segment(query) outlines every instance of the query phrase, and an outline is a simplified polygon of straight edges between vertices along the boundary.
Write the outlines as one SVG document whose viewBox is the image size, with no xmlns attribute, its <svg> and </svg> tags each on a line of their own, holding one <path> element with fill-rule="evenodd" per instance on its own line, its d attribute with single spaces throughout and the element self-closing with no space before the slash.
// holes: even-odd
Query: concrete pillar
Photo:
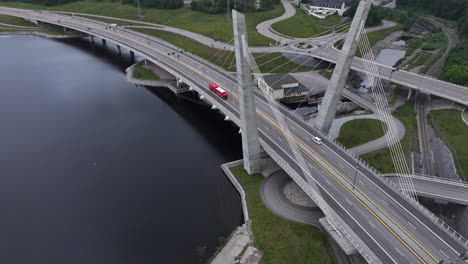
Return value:
<svg viewBox="0 0 468 264">
<path fill-rule="evenodd" d="M 67 32 L 67 28 L 65 27 L 63 27 L 63 31 L 66 33 Z"/>
<path fill-rule="evenodd" d="M 94 44 L 94 39 L 92 35 L 89 35 L 90 42 L 93 44 Z"/>
<path fill-rule="evenodd" d="M 147 66 L 148 64 L 148 62 L 145 58 L 144 60 L 144 65 Z"/>
<path fill-rule="evenodd" d="M 134 56 L 135 58 L 134 53 L 133 51 L 132 51 L 130 51 L 130 59 L 132 63 L 134 60 Z"/>
<path fill-rule="evenodd" d="M 411 88 L 407 89 L 410 91 L 408 91 L 407 100 L 410 100 L 412 95 L 412 89 Z"/>
<path fill-rule="evenodd" d="M 336 109 L 340 98 L 351 67 L 352 62 L 354 58 L 358 43 L 360 29 L 365 24 L 372 2 L 371 0 L 366 0 L 368 1 L 361 0 L 357 9 L 348 34 L 346 38 L 338 59 L 332 76 L 327 88 L 326 92 L 319 110 L 315 124 L 318 128 L 327 133 L 328 133 L 333 121 L 335 117 Z"/>
<path fill-rule="evenodd" d="M 104 39 L 102 39 L 102 43 L 104 47 L 106 44 L 106 40 Z"/>
<path fill-rule="evenodd" d="M 260 171 L 261 152 L 257 126 L 257 121 L 254 90 L 252 75 L 248 60 L 248 54 L 244 53 L 247 49 L 247 38 L 245 20 L 245 16 L 237 11 L 233 10 L 233 24 L 235 44 L 235 48 L 237 75 L 240 110 L 240 126 L 242 133 L 242 141 L 244 168 L 250 174 L 261 172 Z"/>
<path fill-rule="evenodd" d="M 120 45 L 116 45 L 117 49 L 118 56 L 119 55 L 121 55 L 121 49 Z"/>
</svg>

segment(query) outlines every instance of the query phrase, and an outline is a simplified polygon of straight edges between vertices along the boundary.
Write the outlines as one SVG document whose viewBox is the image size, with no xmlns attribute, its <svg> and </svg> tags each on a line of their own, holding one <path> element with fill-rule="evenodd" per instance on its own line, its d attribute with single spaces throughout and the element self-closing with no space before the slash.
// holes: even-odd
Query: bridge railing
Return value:
<svg viewBox="0 0 468 264">
<path fill-rule="evenodd" d="M 421 204 L 414 199 L 401 192 L 401 188 L 394 182 L 390 180 L 382 174 L 371 165 L 364 160 L 360 157 L 354 152 L 349 149 L 312 124 L 304 120 L 304 118 L 296 112 L 292 110 L 283 104 L 278 101 L 278 104 L 284 111 L 288 113 L 300 122 L 306 125 L 312 129 L 319 134 L 328 141 L 340 149 L 348 155 L 355 161 L 374 175 L 379 179 L 385 184 L 391 188 L 401 197 L 407 201 L 415 207 L 419 211 L 425 216 L 438 226 L 450 236 L 455 239 L 458 243 L 462 245 L 466 248 L 468 248 L 468 240 L 447 224 L 441 219 Z"/>
<path fill-rule="evenodd" d="M 468 188 L 468 182 L 461 180 L 450 179 L 446 178 L 442 178 L 434 176 L 415 173 L 414 174 L 408 175 L 403 175 L 404 176 L 408 176 L 412 178 L 424 180 L 426 180 L 448 184 L 455 185 L 463 187 Z M 382 175 L 386 177 L 399 176 L 403 176 L 394 172 L 393 174 L 384 174 Z"/>
<path fill-rule="evenodd" d="M 303 117 L 296 112 L 290 109 L 281 103 L 277 103 L 285 112 L 294 117 L 297 121 L 301 122 L 312 129 L 319 134 L 329 142 L 333 144 L 344 152 L 352 158 L 364 168 L 375 175 L 385 184 L 390 187 L 394 189 L 396 193 L 405 199 L 416 208 L 424 215 L 426 216 L 448 234 L 455 239 L 466 248 L 468 244 L 468 240 L 435 215 L 422 205 L 412 198 L 407 196 L 400 192 L 400 188 L 396 184 L 389 180 L 385 177 L 373 167 L 362 159 L 355 153 L 347 148 L 337 141 L 330 137 L 325 133 L 313 125 L 305 121 Z M 143 38 L 149 39 L 147 35 L 135 32 L 127 29 L 119 28 L 120 29 L 138 35 Z M 166 45 L 172 49 L 176 47 L 168 43 Z M 150 39 L 154 41 L 156 38 L 151 37 Z M 158 43 L 165 42 L 159 39 Z"/>
<path fill-rule="evenodd" d="M 327 208 L 329 207 L 316 191 L 297 173 L 291 165 L 287 162 L 264 141 L 260 138 L 260 142 L 265 150 L 272 158 L 287 174 L 291 176 L 298 185 L 324 212 L 330 225 L 335 228 L 340 237 L 344 236 L 354 247 L 370 264 L 377 263 L 381 263 L 380 261 L 367 246 L 367 245 L 360 240 L 358 236 L 355 235 L 353 231 L 337 214 L 332 208 Z"/>
</svg>

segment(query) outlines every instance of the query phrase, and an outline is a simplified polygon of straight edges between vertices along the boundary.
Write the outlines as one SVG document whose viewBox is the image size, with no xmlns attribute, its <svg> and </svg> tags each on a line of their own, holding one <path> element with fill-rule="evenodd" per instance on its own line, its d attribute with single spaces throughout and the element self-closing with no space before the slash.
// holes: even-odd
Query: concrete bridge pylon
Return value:
<svg viewBox="0 0 468 264">
<path fill-rule="evenodd" d="M 361 0 L 355 13 L 355 15 L 351 25 L 335 67 L 333 74 L 329 83 L 315 122 L 315 126 L 325 132 L 328 133 L 335 117 L 337 106 L 345 85 L 358 45 L 359 34 L 362 27 L 365 23 L 372 4 L 372 0 Z"/>
<path fill-rule="evenodd" d="M 252 73 L 248 60 L 249 57 L 247 43 L 247 38 L 245 16 L 234 10 L 232 11 L 235 47 L 236 64 L 238 88 L 240 115 L 240 126 L 242 133 L 242 143 L 244 166 L 245 170 L 250 174 L 256 173 L 260 172 L 261 156 L 261 152 L 258 132 L 254 89 Z"/>
</svg>

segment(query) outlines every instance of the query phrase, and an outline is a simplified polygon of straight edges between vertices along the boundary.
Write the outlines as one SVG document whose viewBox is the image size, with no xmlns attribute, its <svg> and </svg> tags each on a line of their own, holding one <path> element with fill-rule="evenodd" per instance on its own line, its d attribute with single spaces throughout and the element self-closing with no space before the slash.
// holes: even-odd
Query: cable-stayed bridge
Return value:
<svg viewBox="0 0 468 264">
<path fill-rule="evenodd" d="M 467 251 L 467 241 L 421 206 L 406 198 L 376 171 L 361 161 L 356 156 L 311 127 L 285 108 L 280 108 L 278 113 L 271 108 L 265 95 L 255 92 L 255 102 L 257 107 L 258 129 L 261 144 L 264 150 L 279 163 L 308 194 L 318 190 L 329 209 L 329 216 L 333 218 L 334 227 L 371 263 L 439 263 L 440 261 L 459 260 L 461 255 Z M 225 71 L 194 56 L 185 53 L 178 57 L 167 55 L 180 50 L 175 47 L 158 39 L 123 28 L 111 28 L 106 23 L 62 15 L 18 9 L 0 8 L 0 13 L 36 20 L 77 30 L 106 40 L 128 49 L 159 65 L 189 85 L 235 123 L 240 124 L 239 105 L 236 79 Z M 229 100 L 223 100 L 206 88 L 212 80 L 230 92 Z M 324 141 L 321 145 L 314 144 L 312 136 L 321 136 Z M 284 118 L 284 123 L 278 122 L 277 114 Z M 311 175 L 304 174 L 304 164 Z M 305 163 L 297 161 L 298 154 Z M 312 181 L 319 189 L 312 189 Z M 299 152 L 293 150 L 290 145 L 294 145 Z"/>
</svg>

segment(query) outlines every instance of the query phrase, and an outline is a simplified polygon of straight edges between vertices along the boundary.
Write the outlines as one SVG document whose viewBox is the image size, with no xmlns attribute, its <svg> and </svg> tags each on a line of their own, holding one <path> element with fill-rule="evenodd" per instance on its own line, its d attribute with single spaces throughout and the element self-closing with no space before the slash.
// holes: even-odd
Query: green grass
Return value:
<svg viewBox="0 0 468 264">
<path fill-rule="evenodd" d="M 411 151 L 418 152 L 419 148 L 418 133 L 416 119 L 414 111 L 414 106 L 412 102 L 408 101 L 403 105 L 398 108 L 394 114 L 394 116 L 400 120 L 403 124 L 406 130 L 404 138 L 400 142 L 408 165 L 409 167 L 411 155 Z M 361 157 L 375 168 L 382 173 L 390 173 L 395 172 L 395 170 L 390 153 L 389 149 L 385 148 L 380 150 L 369 153 L 362 156 Z"/>
<path fill-rule="evenodd" d="M 426 63 L 425 66 L 420 72 L 425 74 L 426 73 L 427 73 L 434 63 L 443 55 L 444 51 L 445 50 L 439 50 L 437 53 L 433 54 L 430 58 Z"/>
<path fill-rule="evenodd" d="M 394 32 L 398 31 L 403 29 L 403 25 L 397 23 L 397 25 L 393 27 L 382 30 L 372 32 L 367 34 L 367 36 L 369 40 L 370 46 L 373 47 L 378 41 L 382 40 L 386 37 Z M 356 52 L 356 56 L 358 57 L 362 57 L 362 55 L 360 49 L 358 48 Z M 341 44 L 336 46 L 340 50 L 344 42 L 340 42 Z"/>
<path fill-rule="evenodd" d="M 412 69 L 419 66 L 424 65 L 426 65 L 427 60 L 433 56 L 433 54 L 428 52 L 420 52 L 411 59 L 407 64 L 406 68 L 408 69 Z"/>
<path fill-rule="evenodd" d="M 16 17 L 12 16 L 4 15 L 0 14 L 0 23 L 11 24 L 11 25 L 24 26 L 33 27 L 38 26 L 34 24 L 21 18 Z"/>
<path fill-rule="evenodd" d="M 448 40 L 445 34 L 443 33 L 436 33 L 429 36 L 423 38 L 413 37 L 415 38 L 410 38 L 407 42 L 408 46 L 408 50 L 407 51 L 406 56 L 410 56 L 417 48 L 420 48 L 424 50 L 432 51 L 437 49 L 441 49 L 445 50 L 447 48 L 448 44 Z"/>
<path fill-rule="evenodd" d="M 62 30 L 51 28 L 38 27 L 38 26 L 32 23 L 21 18 L 5 15 L 0 15 L 0 23 L 2 23 L 20 26 L 35 27 L 37 27 L 37 30 L 22 30 L 21 28 L 17 29 L 0 29 L 0 32 L 40 32 L 45 33 L 51 35 L 66 35 L 67 33 L 62 31 Z"/>
<path fill-rule="evenodd" d="M 144 67 L 143 61 L 135 65 L 134 70 L 133 77 L 137 79 L 144 80 L 158 80 L 161 78 L 152 71 Z"/>
<path fill-rule="evenodd" d="M 287 36 L 301 38 L 306 38 L 311 37 L 323 32 L 328 31 L 331 33 L 330 28 L 340 24 L 341 17 L 337 15 L 331 15 L 324 19 L 320 19 L 314 16 L 306 14 L 305 11 L 295 6 L 296 10 L 296 14 L 292 17 L 282 21 L 273 24 L 272 27 L 275 31 Z"/>
<path fill-rule="evenodd" d="M 308 225 L 300 224 L 287 221 L 271 213 L 265 206 L 261 200 L 259 191 L 263 178 L 260 174 L 248 175 L 241 165 L 230 169 L 242 186 L 246 194 L 248 211 L 251 219 L 251 224 L 255 239 L 254 245 L 262 251 L 264 255 L 261 263 L 268 264 L 302 264 L 317 263 L 324 264 L 333 263 L 328 244 L 324 235 L 318 228 Z"/>
<path fill-rule="evenodd" d="M 147 8 L 143 8 L 144 17 L 142 21 L 176 27 L 198 33 L 211 38 L 218 39 L 224 42 L 228 42 L 233 38 L 232 21 L 226 21 L 226 14 L 208 14 L 186 8 L 181 8 L 173 10 L 162 10 Z M 30 9 L 49 9 L 59 11 L 65 11 L 94 14 L 135 20 L 139 20 L 138 15 L 138 10 L 135 6 L 122 4 L 118 2 L 102 1 L 93 1 L 88 0 L 74 2 L 62 5 L 58 5 L 50 7 L 46 7 L 42 5 L 14 2 L 0 2 L 0 6 L 6 6 Z M 263 21 L 277 17 L 284 13 L 283 5 L 277 5 L 274 9 L 262 12 L 249 12 L 245 13 L 246 17 L 248 36 L 250 45 L 255 46 L 267 46 L 272 40 L 257 33 L 255 28 L 257 24 Z"/>
<path fill-rule="evenodd" d="M 6 29 L 0 29 L 0 32 L 20 32 L 16 30 Z"/>
<path fill-rule="evenodd" d="M 333 72 L 334 71 L 330 71 L 322 70 L 323 71 L 319 71 L 320 75 L 321 75 L 326 78 L 330 80 L 332 76 Z"/>
<path fill-rule="evenodd" d="M 213 63 L 229 71 L 235 71 L 235 62 L 234 53 L 232 52 L 215 49 L 204 45 L 191 39 L 174 33 L 151 29 L 133 29 L 135 30 L 150 35 L 152 35 L 167 41 L 182 49 L 193 53 L 198 56 L 208 60 Z M 292 71 L 297 72 L 308 71 L 313 68 L 298 65 L 290 61 L 279 53 L 272 53 L 267 55 L 261 54 L 255 54 L 254 56 L 259 59 L 256 60 L 260 68 L 261 72 L 266 73 L 270 72 L 279 73 L 291 72 Z"/>
<path fill-rule="evenodd" d="M 462 120 L 460 111 L 454 110 L 437 110 L 435 111 L 431 111 L 428 115 L 428 120 L 430 120 L 436 132 L 437 136 L 443 139 L 452 152 L 457 169 L 457 174 L 465 180 L 468 180 L 468 127 Z"/>
<path fill-rule="evenodd" d="M 425 40 L 421 48 L 424 50 L 428 50 L 432 51 L 434 50 L 441 49 L 445 50 L 447 48 L 448 44 L 448 40 L 447 36 L 444 33 L 440 32 L 442 33 L 437 33 L 433 34 L 427 38 Z"/>
<path fill-rule="evenodd" d="M 348 148 L 350 148 L 366 143 L 370 141 L 381 137 L 385 134 L 380 120 L 370 119 L 356 119 L 347 122 L 341 127 L 339 135 L 337 139 L 338 141 Z"/>
</svg>

